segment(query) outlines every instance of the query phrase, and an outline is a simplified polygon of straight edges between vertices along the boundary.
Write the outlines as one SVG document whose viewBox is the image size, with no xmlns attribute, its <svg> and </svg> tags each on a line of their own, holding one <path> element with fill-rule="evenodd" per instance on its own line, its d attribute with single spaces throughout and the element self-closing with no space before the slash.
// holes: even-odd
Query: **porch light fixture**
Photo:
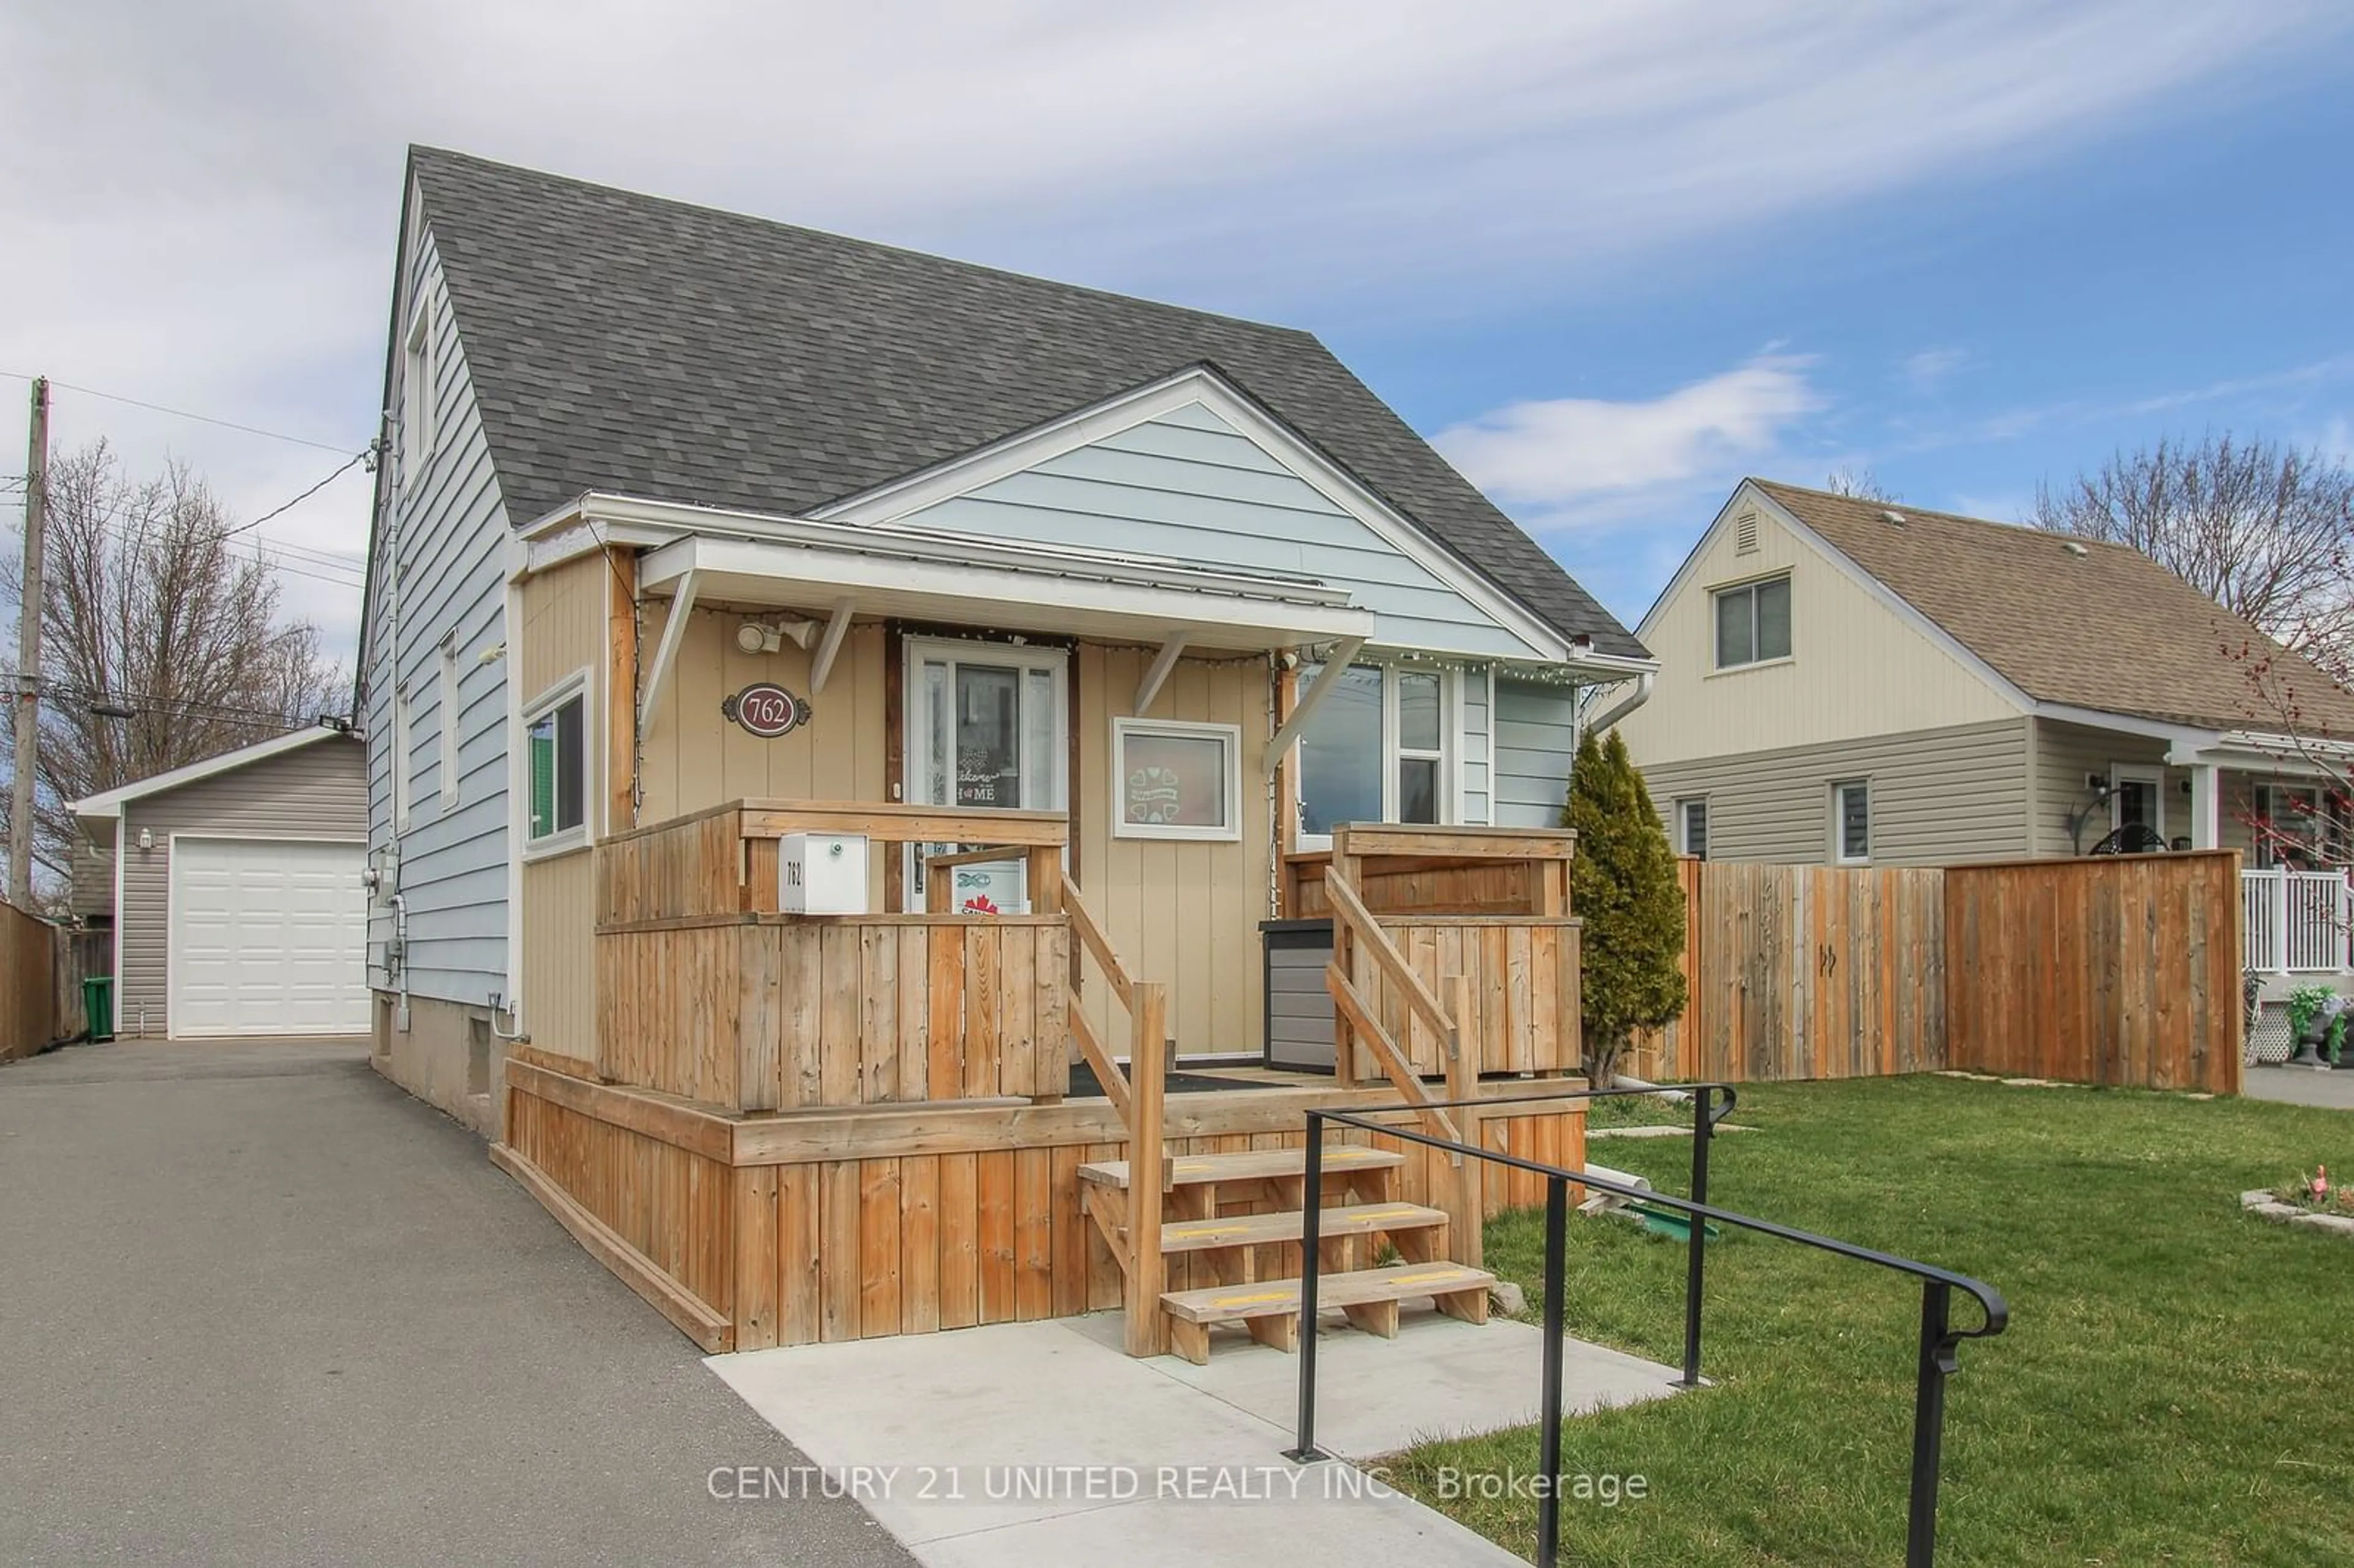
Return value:
<svg viewBox="0 0 2354 1568">
<path fill-rule="evenodd" d="M 756 620 L 748 620 L 740 624 L 737 635 L 737 647 L 746 653 L 771 653 L 779 652 L 784 641 L 789 640 L 806 652 L 821 627 L 821 623 L 807 620 L 794 620 L 770 624 Z"/>
</svg>

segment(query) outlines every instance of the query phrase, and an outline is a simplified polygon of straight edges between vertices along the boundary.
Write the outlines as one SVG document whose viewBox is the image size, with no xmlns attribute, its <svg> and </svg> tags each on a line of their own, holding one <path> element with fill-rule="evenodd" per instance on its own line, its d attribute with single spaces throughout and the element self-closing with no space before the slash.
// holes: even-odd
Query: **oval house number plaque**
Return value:
<svg viewBox="0 0 2354 1568">
<path fill-rule="evenodd" d="M 764 738 L 779 738 L 811 720 L 811 704 L 774 683 L 752 683 L 721 701 L 722 715 L 752 735 Z"/>
</svg>

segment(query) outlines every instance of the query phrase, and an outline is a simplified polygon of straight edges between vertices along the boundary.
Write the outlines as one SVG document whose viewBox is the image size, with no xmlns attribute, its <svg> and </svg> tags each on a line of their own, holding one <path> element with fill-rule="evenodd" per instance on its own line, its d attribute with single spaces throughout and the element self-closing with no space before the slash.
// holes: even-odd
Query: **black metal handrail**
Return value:
<svg viewBox="0 0 2354 1568">
<path fill-rule="evenodd" d="M 1702 1306 L 1706 1231 L 1712 1220 L 1919 1278 L 1923 1289 L 1905 1568 L 1933 1568 L 1946 1379 L 1956 1371 L 1960 1340 L 1995 1337 L 2009 1326 L 2009 1305 L 1993 1287 L 1957 1272 L 1707 1203 L 1708 1154 L 1714 1129 L 1738 1101 L 1732 1085 L 1711 1083 L 1674 1086 L 1693 1097 L 1691 1198 L 1684 1199 L 1557 1166 L 1375 1120 L 1373 1117 L 1426 1108 L 1408 1104 L 1357 1111 L 1308 1110 L 1299 1319 L 1299 1374 L 1297 1445 L 1285 1455 L 1299 1464 L 1332 1457 L 1314 1446 L 1317 1312 L 1321 1237 L 1320 1203 L 1325 1123 L 1335 1123 L 1544 1176 L 1547 1182 L 1540 1464 L 1545 1479 L 1538 1497 L 1537 1568 L 1555 1568 L 1558 1563 L 1565 1240 L 1568 1186 L 1574 1183 L 1681 1212 L 1688 1217 L 1684 1362 L 1678 1387 L 1701 1387 Z M 1437 1102 L 1430 1108 L 1489 1107 L 1540 1100 L 1594 1099 L 1663 1092 L 1612 1087 Z M 1985 1317 L 1978 1328 L 1956 1329 L 1951 1320 L 1953 1294 L 1957 1288 L 1977 1301 Z"/>
</svg>

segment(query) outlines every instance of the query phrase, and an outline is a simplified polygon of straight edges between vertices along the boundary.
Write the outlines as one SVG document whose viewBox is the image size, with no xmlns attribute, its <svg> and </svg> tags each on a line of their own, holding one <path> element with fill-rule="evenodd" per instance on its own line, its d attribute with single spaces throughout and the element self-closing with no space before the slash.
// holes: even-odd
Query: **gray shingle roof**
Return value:
<svg viewBox="0 0 2354 1568">
<path fill-rule="evenodd" d="M 1475 569 L 1566 635 L 1587 634 L 1598 652 L 1644 657 L 1639 642 L 1310 334 L 1042 280 L 584 183 L 437 150 L 414 148 L 411 166 L 444 271 L 493 461 L 512 518 L 525 522 L 590 489 L 780 514 L 802 514 L 1195 365 L 1208 365 Z"/>
</svg>

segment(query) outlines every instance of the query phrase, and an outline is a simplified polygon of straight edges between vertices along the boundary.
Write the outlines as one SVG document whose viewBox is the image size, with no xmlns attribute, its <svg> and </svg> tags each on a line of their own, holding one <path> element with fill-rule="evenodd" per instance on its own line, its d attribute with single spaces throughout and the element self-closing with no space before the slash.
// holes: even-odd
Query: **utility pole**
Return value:
<svg viewBox="0 0 2354 1568">
<path fill-rule="evenodd" d="M 45 550 L 48 444 L 50 388 L 46 377 L 37 377 L 31 384 L 19 620 L 20 648 L 15 714 L 13 791 L 11 802 L 7 898 L 22 910 L 32 908 L 31 883 L 38 756 L 38 693 Z"/>
</svg>

